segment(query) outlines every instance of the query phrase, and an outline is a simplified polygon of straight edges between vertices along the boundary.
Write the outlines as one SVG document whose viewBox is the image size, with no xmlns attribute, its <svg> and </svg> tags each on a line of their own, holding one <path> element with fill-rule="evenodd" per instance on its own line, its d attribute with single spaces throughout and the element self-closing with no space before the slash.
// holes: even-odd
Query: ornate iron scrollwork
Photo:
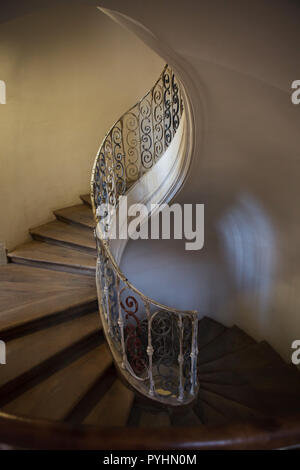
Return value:
<svg viewBox="0 0 300 470">
<path fill-rule="evenodd" d="M 124 370 L 128 373 L 129 381 L 145 394 L 160 401 L 173 404 L 188 402 L 195 391 L 197 380 L 196 366 L 197 352 L 197 318 L 194 312 L 183 312 L 169 309 L 138 292 L 121 273 L 110 252 L 109 237 L 110 222 L 109 211 L 116 208 L 119 196 L 125 194 L 136 181 L 160 159 L 170 144 L 179 126 L 183 110 L 181 88 L 172 70 L 166 66 L 157 82 L 141 101 L 124 114 L 114 125 L 103 141 L 95 161 L 92 179 L 92 199 L 97 222 L 104 221 L 97 238 L 97 284 L 99 296 L 99 305 L 105 333 L 115 356 Z M 104 215 L 97 212 L 97 208 L 105 203 Z"/>
<path fill-rule="evenodd" d="M 141 320 L 139 317 L 139 304 L 134 295 L 130 294 L 126 295 L 125 299 L 120 301 L 121 308 L 125 313 L 125 325 L 124 332 L 125 344 L 127 355 L 127 359 L 136 375 L 141 375 L 147 368 L 147 357 L 145 347 L 145 345 L 142 340 L 142 335 Z M 123 292 L 127 289 L 126 288 L 123 288 Z M 122 299 L 122 290 L 121 292 L 121 299 Z"/>
</svg>

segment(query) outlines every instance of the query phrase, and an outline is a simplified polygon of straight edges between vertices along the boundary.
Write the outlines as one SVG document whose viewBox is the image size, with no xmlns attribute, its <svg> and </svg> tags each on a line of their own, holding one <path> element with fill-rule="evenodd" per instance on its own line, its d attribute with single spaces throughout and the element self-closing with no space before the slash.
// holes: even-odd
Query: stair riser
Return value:
<svg viewBox="0 0 300 470">
<path fill-rule="evenodd" d="M 56 219 L 62 222 L 67 224 L 72 225 L 85 229 L 89 231 L 91 231 L 95 228 L 89 225 L 69 219 L 61 215 L 54 212 Z"/>
<path fill-rule="evenodd" d="M 31 235 L 34 240 L 46 242 L 47 243 L 65 247 L 66 248 L 70 248 L 82 252 L 96 256 L 96 247 L 95 249 L 75 244 L 71 242 L 66 242 L 39 235 L 38 235 L 34 233 L 30 232 Z"/>
<path fill-rule="evenodd" d="M 24 258 L 16 257 L 8 255 L 9 260 L 13 263 L 40 268 L 47 269 L 64 272 L 68 272 L 74 274 L 79 274 L 91 276 L 95 276 L 96 269 L 94 268 L 76 267 L 55 263 L 42 262 L 42 261 L 29 260 Z"/>
<path fill-rule="evenodd" d="M 108 366 L 104 373 L 95 383 L 88 392 L 78 404 L 72 410 L 65 418 L 65 421 L 73 425 L 79 424 L 83 422 L 93 408 L 101 399 L 104 395 L 109 389 L 117 377 L 116 371 L 114 365 L 112 364 Z"/>
<path fill-rule="evenodd" d="M 92 207 L 91 201 L 90 198 L 88 199 L 83 196 L 80 196 L 80 198 L 84 204 L 88 206 L 88 207 Z"/>
<path fill-rule="evenodd" d="M 64 321 L 90 313 L 98 309 L 98 302 L 96 298 L 95 300 L 78 305 L 55 313 L 30 322 L 25 323 L 11 328 L 3 329 L 0 333 L 1 339 L 5 341 L 11 340 L 21 336 L 24 336 L 31 333 L 53 325 L 54 324 L 58 324 Z"/>
<path fill-rule="evenodd" d="M 0 407 L 2 407 L 32 387 L 64 367 L 90 350 L 100 344 L 103 340 L 103 334 L 101 330 L 97 330 L 94 332 L 89 334 L 79 341 L 78 341 L 37 365 L 4 385 L 0 389 Z"/>
</svg>

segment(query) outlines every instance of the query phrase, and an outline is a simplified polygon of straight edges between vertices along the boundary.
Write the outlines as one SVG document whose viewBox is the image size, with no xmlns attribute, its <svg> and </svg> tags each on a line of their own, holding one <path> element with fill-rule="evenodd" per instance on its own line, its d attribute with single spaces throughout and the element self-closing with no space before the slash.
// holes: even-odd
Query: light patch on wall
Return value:
<svg viewBox="0 0 300 470">
<path fill-rule="evenodd" d="M 4 81 L 2 80 L 0 80 L 0 104 L 6 104 L 6 85 Z"/>
<path fill-rule="evenodd" d="M 258 301 L 257 307 L 262 311 L 266 310 L 270 301 L 271 282 L 276 263 L 276 246 L 274 234 L 274 230 L 269 219 L 263 209 L 255 199 L 249 194 L 241 194 L 235 205 L 230 208 L 220 221 L 219 229 L 222 237 L 222 242 L 228 262 L 228 266 L 234 276 L 236 288 L 241 292 L 247 293 Z"/>
</svg>

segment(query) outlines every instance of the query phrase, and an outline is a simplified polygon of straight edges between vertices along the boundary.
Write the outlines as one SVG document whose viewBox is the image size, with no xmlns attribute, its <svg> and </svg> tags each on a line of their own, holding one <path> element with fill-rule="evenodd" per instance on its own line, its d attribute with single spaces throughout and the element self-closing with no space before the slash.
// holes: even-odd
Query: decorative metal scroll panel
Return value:
<svg viewBox="0 0 300 470">
<path fill-rule="evenodd" d="M 126 373 L 130 384 L 146 395 L 158 401 L 170 404 L 183 404 L 192 400 L 197 388 L 197 330 L 198 320 L 196 312 L 192 311 L 185 312 L 168 308 L 145 296 L 130 284 L 120 270 L 109 249 L 109 239 L 97 238 L 97 284 L 101 317 L 106 335 L 114 356 Z M 115 123 L 105 138 L 96 157 L 91 183 L 93 204 L 97 224 L 101 218 L 97 211 L 98 206 L 103 205 L 108 208 L 117 206 L 119 196 L 125 194 L 133 184 L 161 158 L 171 142 L 179 126 L 183 110 L 182 98 L 180 85 L 170 67 L 166 66 L 153 88 L 134 106 Z M 109 233 L 109 218 L 105 218 L 107 225 L 103 231 Z"/>
<path fill-rule="evenodd" d="M 170 68 L 166 66 L 154 87 L 134 106 L 117 121 L 106 136 L 98 153 L 95 164 L 92 185 L 95 207 L 102 203 L 107 203 L 114 205 L 118 196 L 124 194 L 130 187 L 137 180 L 157 162 L 171 142 L 178 128 L 183 110 L 183 103 L 179 84 Z"/>
</svg>

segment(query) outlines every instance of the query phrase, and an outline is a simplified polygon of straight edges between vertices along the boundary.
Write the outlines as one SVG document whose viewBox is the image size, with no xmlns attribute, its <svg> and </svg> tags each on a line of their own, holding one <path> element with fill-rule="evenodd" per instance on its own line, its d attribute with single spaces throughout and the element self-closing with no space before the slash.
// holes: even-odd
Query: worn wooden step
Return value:
<svg viewBox="0 0 300 470">
<path fill-rule="evenodd" d="M 208 317 L 203 317 L 198 324 L 198 346 L 199 352 L 204 347 L 214 340 L 222 333 L 227 329 L 222 325 L 218 322 Z"/>
<path fill-rule="evenodd" d="M 277 365 L 271 364 L 262 368 L 258 365 L 257 369 L 246 369 L 243 373 L 247 378 L 248 384 L 239 386 L 215 383 L 208 383 L 202 384 L 202 389 L 212 392 L 222 397 L 253 409 L 270 416 L 277 414 L 283 414 L 292 412 L 299 407 L 300 385 L 300 373 L 299 377 L 285 364 L 279 364 Z"/>
<path fill-rule="evenodd" d="M 282 365 L 283 361 L 281 358 L 267 342 L 261 342 L 252 344 L 240 350 L 227 354 L 220 358 L 203 364 L 199 364 L 199 373 L 200 381 L 205 382 L 215 382 L 230 384 L 235 384 L 242 383 L 250 373 L 251 370 L 256 371 L 271 364 Z"/>
<path fill-rule="evenodd" d="M 242 349 L 246 347 L 251 344 L 255 344 L 255 341 L 239 328 L 235 326 L 231 328 L 226 330 L 220 335 L 201 349 L 198 358 L 198 362 L 199 366 L 206 363 L 213 361 L 225 355 Z"/>
<path fill-rule="evenodd" d="M 185 407 L 181 409 L 176 409 L 172 410 L 171 415 L 171 422 L 172 426 L 177 427 L 202 427 L 202 423 L 201 420 L 191 407 Z"/>
<path fill-rule="evenodd" d="M 85 424 L 89 424 L 112 427 L 113 426 L 126 426 L 134 400 L 134 393 L 122 384 L 119 380 L 115 380 L 111 387 L 107 391 L 94 408 L 93 408 L 84 421 Z"/>
<path fill-rule="evenodd" d="M 219 413 L 227 418 L 227 422 L 232 421 L 236 421 L 252 419 L 260 419 L 264 416 L 256 409 L 235 401 L 206 389 L 207 388 L 201 388 L 198 395 L 198 409 L 201 409 L 202 403 L 206 403 Z"/>
<path fill-rule="evenodd" d="M 33 285 L 38 293 L 43 289 L 43 292 L 50 291 L 53 289 L 64 291 L 69 289 L 91 287 L 95 287 L 95 280 L 87 276 L 83 276 L 79 274 L 65 273 L 42 269 L 35 269 L 31 267 L 18 265 L 11 263 L 0 267 L 0 290 L 3 282 L 14 283 L 13 287 L 17 289 L 19 285 Z M 1 303 L 0 307 L 3 311 L 3 307 Z"/>
<path fill-rule="evenodd" d="M 171 425 L 171 420 L 168 412 L 162 411 L 157 412 L 155 413 L 148 411 L 141 411 L 139 418 L 139 427 L 146 428 L 159 428 L 170 427 Z"/>
<path fill-rule="evenodd" d="M 97 303 L 95 280 L 91 277 L 36 268 L 13 264 L 9 264 L 0 268 L 0 339 L 8 339 L 12 337 L 43 326 L 59 319 L 77 315 L 96 309 Z"/>
<path fill-rule="evenodd" d="M 298 406 L 300 391 L 300 374 L 293 368 L 284 363 L 280 356 L 265 342 L 262 342 L 248 347 L 210 363 L 202 365 L 200 367 L 199 379 L 201 384 L 201 391 L 205 390 L 219 397 L 218 400 L 229 400 L 244 407 L 246 407 L 271 417 L 273 413 L 282 413 L 287 412 Z"/>
<path fill-rule="evenodd" d="M 86 252 L 95 256 L 96 248 L 94 236 L 92 230 L 87 230 L 81 227 L 61 222 L 61 221 L 56 220 L 35 228 L 30 229 L 30 234 L 35 240 L 39 240 L 75 249 Z"/>
<path fill-rule="evenodd" d="M 91 201 L 91 197 L 90 193 L 82 195 L 80 197 L 84 204 L 89 205 L 87 206 L 92 207 Z"/>
<path fill-rule="evenodd" d="M 54 214 L 58 220 L 66 223 L 71 224 L 85 228 L 90 229 L 94 228 L 95 224 L 91 208 L 85 204 L 77 205 L 58 210 L 54 211 Z"/>
<path fill-rule="evenodd" d="M 202 396 L 194 406 L 193 408 L 195 412 L 201 421 L 204 425 L 219 426 L 228 423 L 228 418 L 222 414 L 220 410 L 218 410 L 212 405 L 205 402 L 205 398 Z"/>
<path fill-rule="evenodd" d="M 101 327 L 99 317 L 96 311 L 49 327 L 6 342 L 6 363 L 5 367 L 1 368 L 0 385 L 0 402 L 12 398 L 11 394 L 17 390 L 22 385 L 27 382 L 37 379 L 42 380 L 43 374 L 51 373 L 52 369 L 63 367 L 64 363 L 64 356 L 68 356 L 82 344 L 91 343 L 93 338 L 101 337 Z"/>
<path fill-rule="evenodd" d="M 300 386 L 300 373 L 297 368 L 286 364 L 282 360 L 281 364 L 275 363 L 271 363 L 259 368 L 250 370 L 246 369 L 244 373 L 247 374 L 247 378 L 255 391 L 260 397 L 260 401 L 264 403 L 265 410 L 269 410 L 270 414 L 277 412 L 278 413 L 292 413 L 299 408 Z"/>
<path fill-rule="evenodd" d="M 89 351 L 65 367 L 61 369 L 4 406 L 2 411 L 20 416 L 30 417 L 32 419 L 64 420 L 87 392 L 112 364 L 112 359 L 108 346 L 104 343 Z M 108 415 L 110 410 L 106 410 Z"/>
<path fill-rule="evenodd" d="M 14 263 L 32 266 L 82 274 L 95 275 L 96 257 L 86 253 L 60 246 L 38 241 L 32 241 L 19 246 L 8 254 L 9 259 Z"/>
</svg>

